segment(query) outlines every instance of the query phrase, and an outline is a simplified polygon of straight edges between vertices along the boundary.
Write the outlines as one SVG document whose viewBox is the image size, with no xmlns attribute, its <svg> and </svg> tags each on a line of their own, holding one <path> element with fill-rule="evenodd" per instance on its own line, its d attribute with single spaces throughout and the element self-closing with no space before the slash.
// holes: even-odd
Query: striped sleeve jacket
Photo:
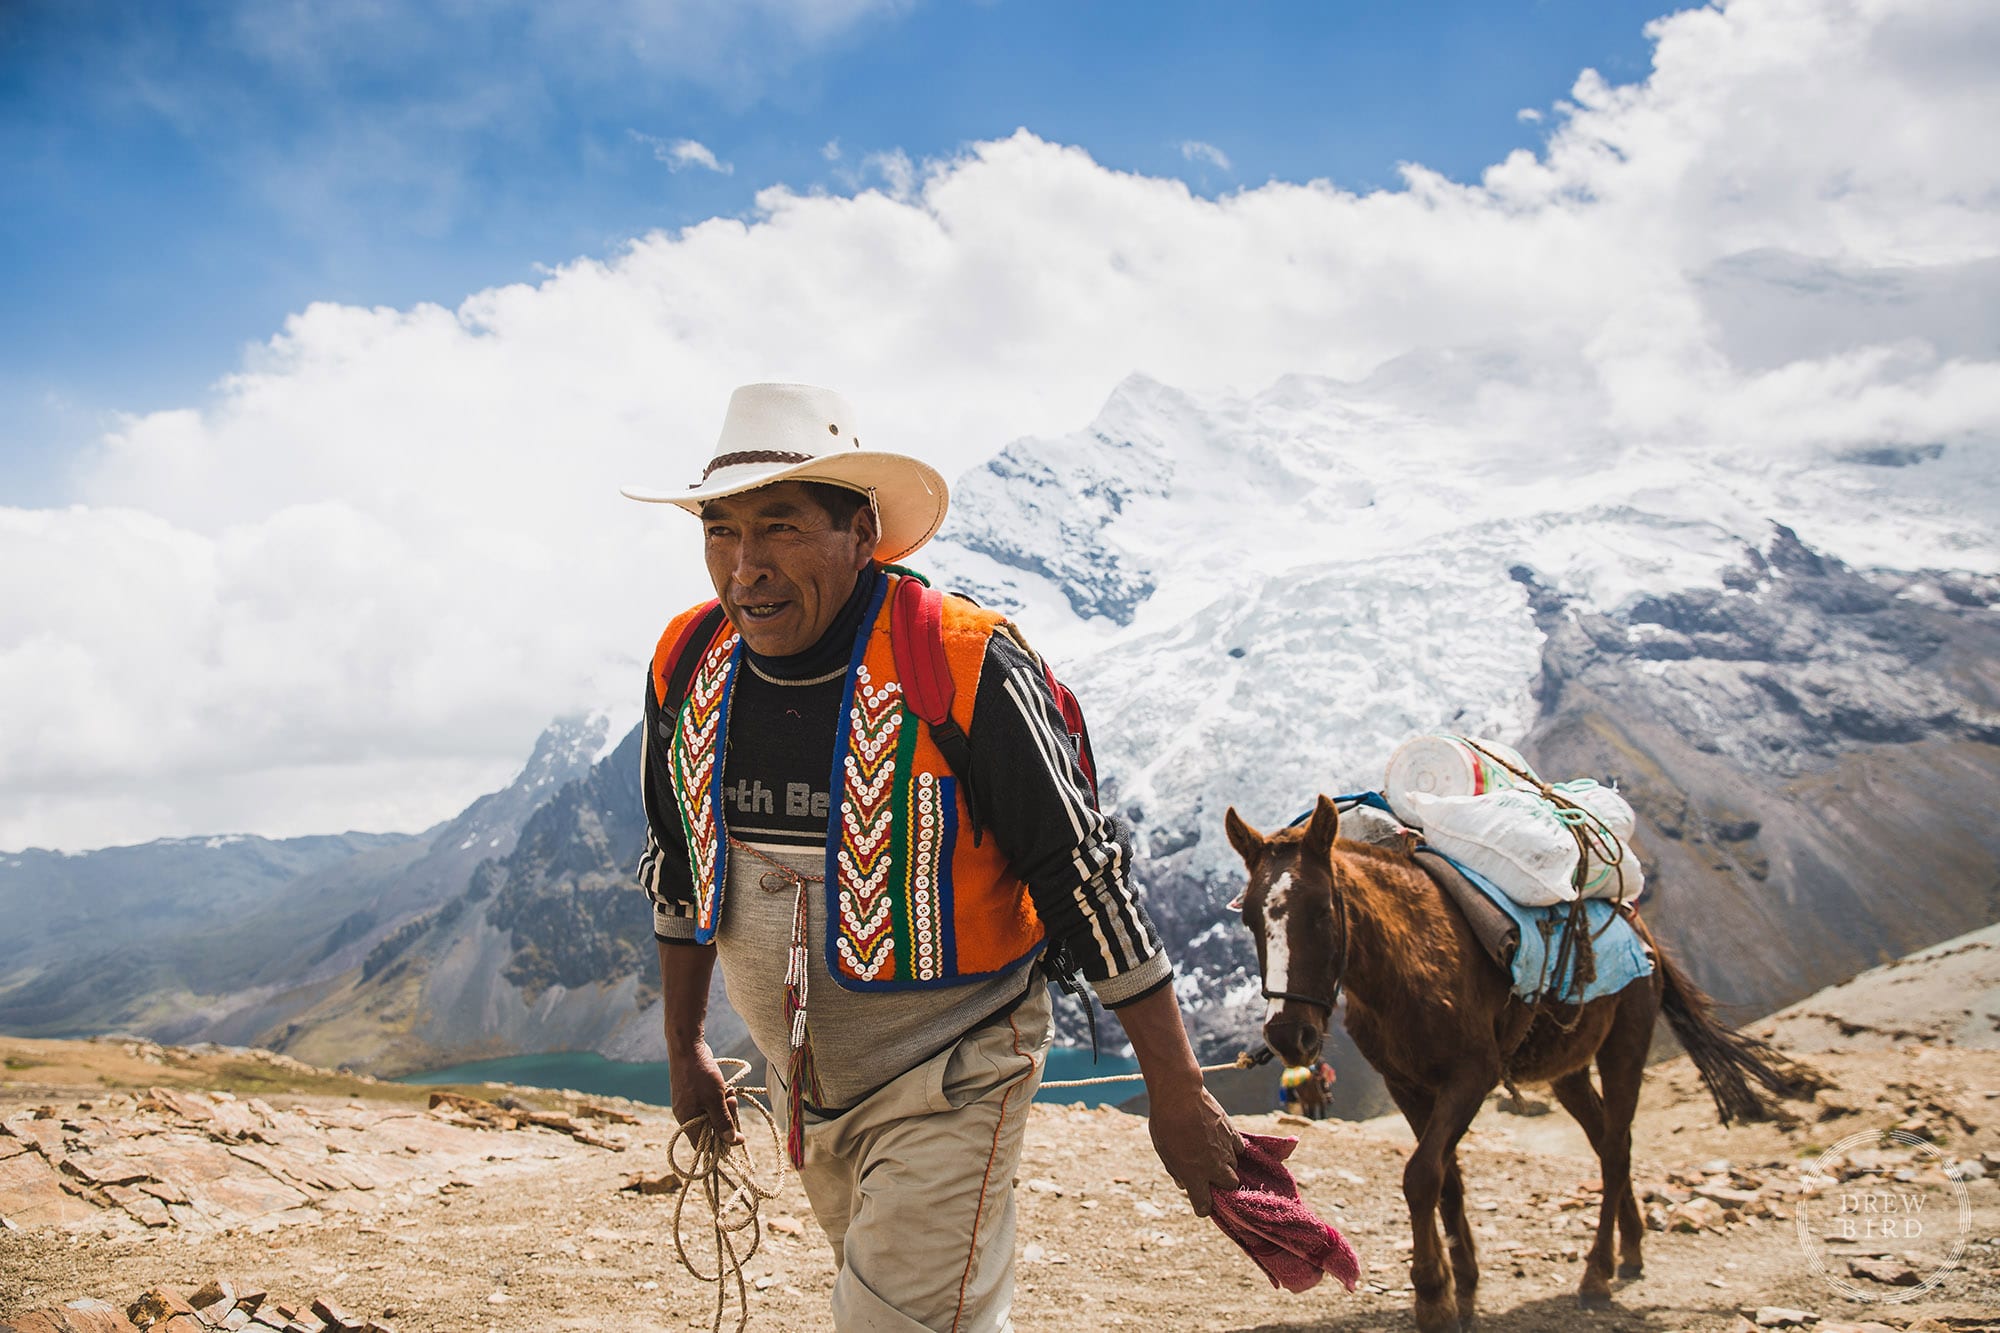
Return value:
<svg viewBox="0 0 2000 1333">
<path fill-rule="evenodd" d="M 1107 1007 L 1117 1007 L 1148 995 L 1173 978 L 1157 932 L 1132 889 L 1129 839 L 1116 819 L 1093 808 L 1062 720 L 1037 666 L 1009 636 L 997 633 L 989 639 L 969 739 L 973 812 L 1027 886 L 1035 910 L 1052 940 L 1075 961 Z M 651 743 L 659 733 L 658 709 L 649 675 L 647 684 L 642 785 L 649 831 L 637 878 L 655 904 L 655 935 L 669 942 L 693 942 L 694 892 L 685 838 L 671 795 L 663 746 Z"/>
</svg>

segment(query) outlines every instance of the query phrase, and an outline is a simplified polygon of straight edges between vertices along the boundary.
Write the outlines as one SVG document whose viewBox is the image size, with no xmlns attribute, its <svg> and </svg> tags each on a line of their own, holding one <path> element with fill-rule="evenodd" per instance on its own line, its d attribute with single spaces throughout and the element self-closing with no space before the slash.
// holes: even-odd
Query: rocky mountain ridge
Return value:
<svg viewBox="0 0 2000 1333">
<path fill-rule="evenodd" d="M 1272 390 L 1276 423 L 1253 420 L 1265 404 L 1220 409 L 1222 441 L 1190 400 L 1142 383 L 1128 385 L 1079 439 L 1020 443 L 959 485 L 957 518 L 922 560 L 944 580 L 1018 613 L 1087 701 L 1110 805 L 1132 824 L 1149 905 L 1183 970 L 1179 989 L 1207 1055 L 1226 1055 L 1253 1041 L 1259 1010 L 1248 938 L 1222 908 L 1238 872 L 1212 826 L 1232 800 L 1267 822 L 1289 817 L 1318 791 L 1377 785 L 1380 759 L 1403 735 L 1435 725 L 1514 738 L 1548 773 L 1618 780 L 1641 809 L 1653 918 L 1703 983 L 1741 1017 L 1765 1012 L 1879 960 L 1883 948 L 1913 949 L 2000 916 L 2000 852 L 1974 810 L 1996 787 L 1993 578 L 1975 571 L 1857 571 L 1767 517 L 1734 516 L 1745 536 L 1686 514 L 1593 504 L 1521 525 L 1485 519 L 1406 547 L 1288 565 L 1265 554 L 1262 576 L 1204 603 L 1172 565 L 1247 539 L 1180 527 L 1196 555 L 1179 554 L 1145 506 L 1173 506 L 1178 487 L 1204 487 L 1219 459 L 1235 459 L 1232 504 L 1304 483 L 1300 467 L 1325 469 L 1298 507 L 1319 515 L 1414 505 L 1299 418 L 1326 386 L 1296 381 Z M 553 803 L 491 881 L 506 887 L 480 928 L 506 928 L 511 946 L 492 968 L 520 992 L 509 1012 L 527 1015 L 538 993 L 574 1006 L 582 978 L 637 1007 L 649 998 L 651 960 L 618 943 L 644 910 L 614 893 L 641 840 L 631 775 L 600 772 L 586 799 Z M 655 1056 L 649 1016 L 632 1023 L 604 1008 L 601 1051 Z M 1344 1112 L 1383 1109 L 1366 1073 L 1343 1081 Z M 1039 521 L 1073 492 L 1085 498 L 1038 539 Z M 1064 1036 L 1087 1040 L 1082 1013 L 1068 1008 Z M 1248 460 L 1283 460 L 1280 478 L 1257 477 Z M 1936 464 L 1944 454 L 1920 450 L 1901 470 Z M 1358 410 L 1337 419 L 1356 429 L 1381 423 Z M 561 921 L 567 942 L 554 953 L 546 924 Z M 1052 544 L 1067 553 L 1055 564 L 1029 554 Z M 1614 555 L 1575 550 L 1579 532 Z"/>
<path fill-rule="evenodd" d="M 579 716 L 552 722 L 514 782 L 473 802 L 461 815 L 420 835 L 361 835 L 271 843 L 255 838 L 190 839 L 80 854 L 22 853 L 0 868 L 0 893 L 12 893 L 13 940 L 46 941 L 0 976 L 0 1029 L 28 1036 L 128 1030 L 161 1039 L 283 1042 L 287 1025 L 406 924 L 462 893 L 479 863 L 510 851 L 527 817 L 589 769 L 602 750 L 608 721 Z M 40 871 L 46 861 L 68 869 L 67 879 Z"/>
<path fill-rule="evenodd" d="M 1067 437 L 1019 441 L 956 483 L 952 519 L 919 560 L 938 580 L 1015 614 L 1086 702 L 1109 806 L 1131 824 L 1147 903 L 1181 967 L 1180 994 L 1208 1056 L 1251 1042 L 1261 1013 L 1249 940 L 1224 907 L 1241 874 L 1219 824 L 1229 804 L 1264 826 L 1289 820 L 1319 792 L 1373 788 L 1398 741 L 1434 726 L 1515 741 L 1548 776 L 1616 779 L 1640 809 L 1651 918 L 1700 980 L 1739 1015 L 1761 1014 L 1879 960 L 2000 918 L 2000 850 L 1985 818 L 2000 775 L 2000 577 L 2000 473 L 1979 441 L 1735 452 L 1644 439 L 1530 444 L 1484 407 L 1523 368 L 1505 354 L 1471 352 L 1404 357 L 1358 385 L 1294 375 L 1253 396 L 1187 394 L 1135 376 L 1113 394 L 1096 421 Z M 630 1059 L 661 1054 L 644 901 L 626 887 L 641 841 L 634 734 L 595 764 L 511 787 L 508 806 L 477 807 L 363 879 L 378 892 L 325 923 L 284 965 L 310 982 L 201 1010 L 178 1034 L 268 1041 L 320 1061 L 393 1069 L 530 1050 L 591 1049 Z M 1348 1112 L 1374 1106 L 1365 1079 L 1354 1079 Z M 1070 1007 L 1064 1035 L 1085 1040 L 1083 1016 Z M 122 1011 L 167 1031 L 134 997 Z"/>
</svg>

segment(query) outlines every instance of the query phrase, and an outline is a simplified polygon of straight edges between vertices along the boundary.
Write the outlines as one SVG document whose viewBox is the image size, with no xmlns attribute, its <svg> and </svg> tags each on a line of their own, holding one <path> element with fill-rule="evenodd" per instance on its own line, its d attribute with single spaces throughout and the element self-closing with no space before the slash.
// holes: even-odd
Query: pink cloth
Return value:
<svg viewBox="0 0 2000 1333">
<path fill-rule="evenodd" d="M 1244 1148 L 1238 1155 L 1239 1188 L 1212 1191 L 1212 1217 L 1222 1231 L 1247 1252 L 1276 1286 L 1297 1293 L 1312 1289 L 1327 1273 L 1335 1277 L 1351 1292 L 1360 1277 L 1357 1253 L 1340 1232 L 1317 1217 L 1300 1198 L 1293 1177 L 1283 1163 L 1297 1145 L 1297 1138 L 1244 1134 Z"/>
</svg>

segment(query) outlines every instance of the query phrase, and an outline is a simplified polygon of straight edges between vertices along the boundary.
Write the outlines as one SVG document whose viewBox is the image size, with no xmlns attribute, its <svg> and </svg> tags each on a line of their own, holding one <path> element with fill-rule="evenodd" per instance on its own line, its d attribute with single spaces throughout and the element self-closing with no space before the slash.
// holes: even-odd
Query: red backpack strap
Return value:
<svg viewBox="0 0 2000 1333">
<path fill-rule="evenodd" d="M 891 615 L 891 641 L 897 672 L 902 684 L 905 701 L 913 712 L 934 728 L 949 720 L 956 692 L 944 646 L 942 628 L 943 594 L 912 577 L 899 577 L 894 588 Z"/>
<path fill-rule="evenodd" d="M 1041 664 L 1045 681 L 1063 719 L 1067 732 L 1076 744 L 1076 759 L 1089 784 L 1092 809 L 1099 808 L 1099 791 L 1093 751 L 1081 706 L 1074 694 L 1057 676 L 1045 660 Z"/>
<path fill-rule="evenodd" d="M 959 783 L 973 817 L 973 842 L 977 847 L 982 837 L 975 806 L 969 737 L 951 714 L 957 690 L 943 642 L 943 594 L 913 576 L 902 576 L 895 585 L 891 607 L 891 647 L 907 707 L 926 723 L 934 743 Z"/>
</svg>

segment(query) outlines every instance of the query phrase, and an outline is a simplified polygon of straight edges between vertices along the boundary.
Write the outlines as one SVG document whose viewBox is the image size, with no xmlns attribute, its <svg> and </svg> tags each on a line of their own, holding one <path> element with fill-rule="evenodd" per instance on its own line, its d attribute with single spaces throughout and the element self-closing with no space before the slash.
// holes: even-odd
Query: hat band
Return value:
<svg viewBox="0 0 2000 1333">
<path fill-rule="evenodd" d="M 726 453 L 714 457 L 705 468 L 702 474 L 703 481 L 720 468 L 744 464 L 767 463 L 780 463 L 791 464 L 811 461 L 816 455 L 788 451 L 768 450 L 749 450 Z"/>
</svg>

